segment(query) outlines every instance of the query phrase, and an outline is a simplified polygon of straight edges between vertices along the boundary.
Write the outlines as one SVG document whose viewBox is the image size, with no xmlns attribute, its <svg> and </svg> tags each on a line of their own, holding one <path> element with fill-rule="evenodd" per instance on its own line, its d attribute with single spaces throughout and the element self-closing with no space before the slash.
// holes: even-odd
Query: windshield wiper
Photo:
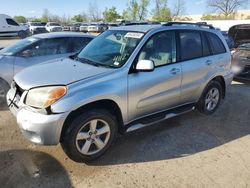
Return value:
<svg viewBox="0 0 250 188">
<path fill-rule="evenodd" d="M 113 66 L 99 63 L 93 61 L 86 58 L 81 58 L 77 57 L 74 59 L 83 63 L 89 64 L 97 67 L 102 67 L 111 68 L 115 68 Z"/>
</svg>

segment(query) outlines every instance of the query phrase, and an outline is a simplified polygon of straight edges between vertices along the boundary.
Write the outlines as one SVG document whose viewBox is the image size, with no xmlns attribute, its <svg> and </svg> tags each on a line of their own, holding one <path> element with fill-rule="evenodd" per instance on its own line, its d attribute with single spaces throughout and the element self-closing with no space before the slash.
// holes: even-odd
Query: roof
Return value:
<svg viewBox="0 0 250 188">
<path fill-rule="evenodd" d="M 191 24 L 185 25 L 185 23 L 182 24 L 184 25 L 178 25 L 173 24 L 173 25 L 156 24 L 140 25 L 135 25 L 123 26 L 111 28 L 110 30 L 116 30 L 131 31 L 147 33 L 149 31 L 153 29 L 157 29 L 163 27 L 174 29 L 183 29 L 200 30 L 211 31 L 216 32 L 216 30 L 214 29 L 210 29 L 202 27 L 199 27 Z"/>
<path fill-rule="evenodd" d="M 94 38 L 95 36 L 87 34 L 80 33 L 74 32 L 54 32 L 52 33 L 46 33 L 34 35 L 33 37 L 38 38 L 54 38 L 69 37 L 83 37 Z"/>
<path fill-rule="evenodd" d="M 109 29 L 112 30 L 117 30 L 132 31 L 141 32 L 145 33 L 152 29 L 162 27 L 162 25 L 158 24 L 154 24 L 150 25 L 150 24 L 148 25 L 138 25 L 122 26 Z"/>
</svg>

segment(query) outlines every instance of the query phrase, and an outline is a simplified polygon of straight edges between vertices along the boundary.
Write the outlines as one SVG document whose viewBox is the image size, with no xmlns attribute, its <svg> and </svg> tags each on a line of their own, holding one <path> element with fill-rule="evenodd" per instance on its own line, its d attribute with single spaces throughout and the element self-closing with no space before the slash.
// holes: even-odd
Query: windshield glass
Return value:
<svg viewBox="0 0 250 188">
<path fill-rule="evenodd" d="M 23 49 L 29 45 L 39 40 L 36 38 L 27 38 L 22 40 L 21 40 L 13 45 L 10 46 L 5 48 L 4 49 L 0 51 L 0 54 L 3 55 L 9 56 L 14 55 L 19 52 L 19 51 Z"/>
<path fill-rule="evenodd" d="M 135 32 L 124 31 L 108 30 L 95 39 L 84 48 L 78 56 L 78 59 L 82 59 L 90 61 L 101 66 L 106 66 L 116 68 L 118 68 L 124 65 L 139 43 L 144 34 L 143 33 Z"/>
<path fill-rule="evenodd" d="M 57 23 L 50 23 L 50 26 L 61 26 Z"/>
</svg>

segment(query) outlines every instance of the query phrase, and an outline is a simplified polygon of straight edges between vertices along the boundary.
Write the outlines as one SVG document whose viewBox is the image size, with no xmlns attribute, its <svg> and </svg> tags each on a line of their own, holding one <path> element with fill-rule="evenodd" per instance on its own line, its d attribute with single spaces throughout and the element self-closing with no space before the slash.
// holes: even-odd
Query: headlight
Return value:
<svg viewBox="0 0 250 188">
<path fill-rule="evenodd" d="M 65 95 L 67 91 L 67 87 L 63 86 L 49 86 L 51 87 L 46 87 L 36 88 L 29 91 L 27 95 L 25 103 L 30 106 L 32 107 L 39 108 L 46 108 L 52 105 L 53 104 Z"/>
</svg>

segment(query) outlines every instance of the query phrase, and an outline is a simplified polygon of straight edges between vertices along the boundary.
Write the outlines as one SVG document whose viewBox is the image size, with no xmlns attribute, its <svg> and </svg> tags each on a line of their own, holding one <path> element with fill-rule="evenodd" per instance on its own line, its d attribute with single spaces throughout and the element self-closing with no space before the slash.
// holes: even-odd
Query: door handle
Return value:
<svg viewBox="0 0 250 188">
<path fill-rule="evenodd" d="M 208 65 L 211 65 L 212 63 L 212 61 L 211 60 L 207 60 L 205 63 Z"/>
<path fill-rule="evenodd" d="M 176 68 L 174 68 L 170 70 L 170 73 L 174 75 L 180 72 L 180 69 Z"/>
</svg>

